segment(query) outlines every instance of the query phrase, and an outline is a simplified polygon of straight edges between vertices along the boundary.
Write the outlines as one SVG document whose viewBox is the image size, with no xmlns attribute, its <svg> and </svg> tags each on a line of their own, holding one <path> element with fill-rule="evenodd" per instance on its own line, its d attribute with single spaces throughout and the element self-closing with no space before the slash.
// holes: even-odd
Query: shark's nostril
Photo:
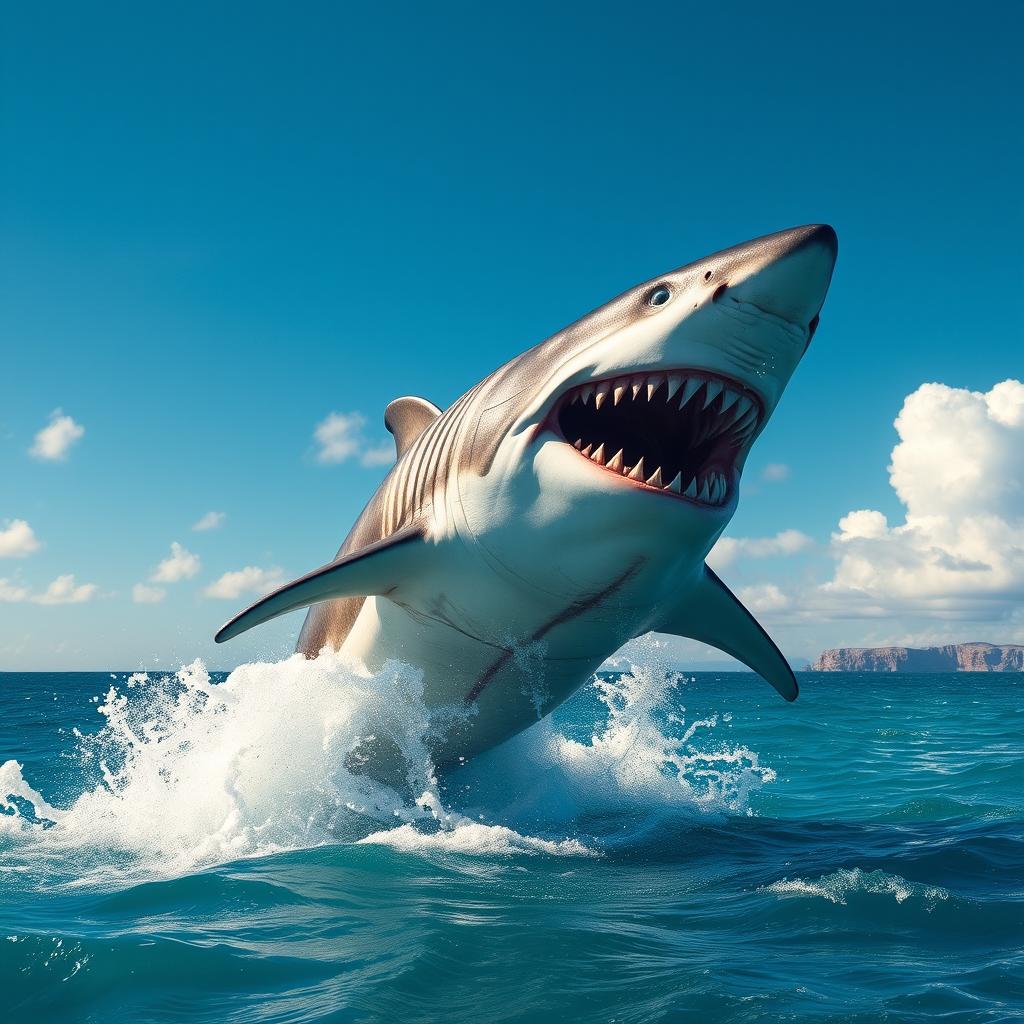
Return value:
<svg viewBox="0 0 1024 1024">
<path fill-rule="evenodd" d="M 705 281 L 709 281 L 712 275 L 712 273 L 710 270 L 706 271 L 704 275 L 704 279 Z"/>
</svg>

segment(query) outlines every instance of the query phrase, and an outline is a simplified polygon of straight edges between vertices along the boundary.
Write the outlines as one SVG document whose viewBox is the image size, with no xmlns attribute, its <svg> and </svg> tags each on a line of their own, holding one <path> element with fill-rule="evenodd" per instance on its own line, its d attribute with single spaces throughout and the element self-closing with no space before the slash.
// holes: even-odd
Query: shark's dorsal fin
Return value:
<svg viewBox="0 0 1024 1024">
<path fill-rule="evenodd" d="M 408 448 L 433 421 L 441 415 L 441 410 L 425 399 L 413 396 L 395 398 L 386 408 L 384 418 L 385 425 L 395 438 L 397 457 L 401 457 Z"/>
<path fill-rule="evenodd" d="M 697 640 L 715 647 L 736 658 L 765 679 L 788 701 L 795 700 L 798 694 L 797 682 L 788 662 L 763 628 L 714 572 L 705 565 L 700 581 L 672 611 L 654 626 L 656 630 Z"/>
<path fill-rule="evenodd" d="M 414 577 L 422 571 L 432 545 L 424 542 L 424 532 L 421 526 L 410 526 L 374 543 L 351 552 L 273 591 L 227 622 L 214 637 L 218 643 L 230 639 L 255 626 L 291 611 L 323 601 L 341 597 L 392 594 L 404 579 Z"/>
</svg>

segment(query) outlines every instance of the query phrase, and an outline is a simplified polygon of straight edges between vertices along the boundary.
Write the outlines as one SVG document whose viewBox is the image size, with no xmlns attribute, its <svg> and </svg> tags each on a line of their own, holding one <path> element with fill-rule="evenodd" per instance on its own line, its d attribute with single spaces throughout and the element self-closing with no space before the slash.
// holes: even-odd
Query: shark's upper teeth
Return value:
<svg viewBox="0 0 1024 1024">
<path fill-rule="evenodd" d="M 698 378 L 688 378 L 685 383 L 682 394 L 679 401 L 679 408 L 681 409 L 685 407 L 693 396 L 702 385 L 703 381 Z"/>
<path fill-rule="evenodd" d="M 644 472 L 644 461 L 642 456 L 639 461 L 630 471 L 627 475 L 632 479 L 641 481 L 645 479 Z"/>
<path fill-rule="evenodd" d="M 573 390 L 566 406 L 579 410 L 571 421 L 579 429 L 567 436 L 576 438 L 572 445 L 595 464 L 647 486 L 712 506 L 724 505 L 730 496 L 729 469 L 739 451 L 750 441 L 760 422 L 760 408 L 756 400 L 729 382 L 702 372 L 677 371 L 648 373 L 586 383 Z M 649 452 L 640 450 L 653 429 L 663 433 L 670 429 L 673 445 L 660 438 Z M 654 426 L 637 418 L 654 415 Z M 623 416 L 628 424 L 641 429 L 623 429 Z"/>
</svg>

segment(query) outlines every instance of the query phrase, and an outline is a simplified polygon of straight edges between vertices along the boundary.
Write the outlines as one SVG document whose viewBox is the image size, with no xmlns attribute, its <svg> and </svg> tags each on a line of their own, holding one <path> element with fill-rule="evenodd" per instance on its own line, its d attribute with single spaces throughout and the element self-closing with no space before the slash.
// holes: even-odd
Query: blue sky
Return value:
<svg viewBox="0 0 1024 1024">
<path fill-rule="evenodd" d="M 7 7 L 0 112 L 0 531 L 27 522 L 36 545 L 12 533 L 0 567 L 0 668 L 133 667 L 208 658 L 214 667 L 288 651 L 302 615 L 287 618 L 220 649 L 210 639 L 218 624 L 248 601 L 203 595 L 225 573 L 253 567 L 289 578 L 329 559 L 385 470 L 359 458 L 385 438 L 380 415 L 391 397 L 413 392 L 445 406 L 497 365 L 637 281 L 757 234 L 824 219 L 840 233 L 840 262 L 815 342 L 751 458 L 730 536 L 751 540 L 799 530 L 799 551 L 737 550 L 722 575 L 760 600 L 767 622 L 796 660 L 826 645 L 906 639 L 1005 639 L 1023 629 L 1011 597 L 1024 591 L 1016 562 L 998 566 L 974 611 L 921 594 L 890 605 L 865 581 L 857 614 L 820 613 L 822 585 L 834 604 L 850 586 L 833 533 L 851 510 L 875 510 L 902 524 L 914 488 L 894 489 L 887 471 L 903 400 L 929 381 L 969 396 L 1024 373 L 1021 252 L 1024 146 L 1019 129 L 1021 10 L 1014 4 L 823 5 L 571 6 L 389 5 L 380 12 L 332 5 L 139 5 Z M 336 464 L 318 461 L 313 429 L 332 412 L 365 417 L 357 454 Z M 962 517 L 1000 516 L 1012 547 L 1024 509 L 1003 492 L 982 508 L 939 508 L 954 533 Z M 57 408 L 84 431 L 57 460 L 29 453 Z M 978 427 L 996 465 L 1014 470 L 1015 410 Z M 196 574 L 163 584 L 151 578 L 175 541 L 200 560 Z M 905 541 L 846 530 L 876 569 Z M 911 426 L 910 447 L 944 423 L 938 397 Z M 164 591 L 157 604 L 132 600 L 137 583 Z M 217 529 L 191 529 L 209 511 L 225 513 Z M 73 574 L 47 604 L 37 600 L 57 578 Z M 788 466 L 784 480 L 761 480 L 767 464 Z M 968 565 L 953 540 L 929 544 Z M 963 398 L 965 417 L 997 408 Z"/>
</svg>

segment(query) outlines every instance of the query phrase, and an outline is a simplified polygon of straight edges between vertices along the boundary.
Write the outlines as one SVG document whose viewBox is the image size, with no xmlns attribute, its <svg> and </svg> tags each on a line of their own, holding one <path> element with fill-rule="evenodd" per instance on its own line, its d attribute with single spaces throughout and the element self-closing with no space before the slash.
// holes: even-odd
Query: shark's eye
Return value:
<svg viewBox="0 0 1024 1024">
<path fill-rule="evenodd" d="M 667 286 L 659 285 L 652 290 L 648 297 L 648 304 L 652 306 L 660 306 L 666 304 L 671 297 L 671 291 Z"/>
</svg>

